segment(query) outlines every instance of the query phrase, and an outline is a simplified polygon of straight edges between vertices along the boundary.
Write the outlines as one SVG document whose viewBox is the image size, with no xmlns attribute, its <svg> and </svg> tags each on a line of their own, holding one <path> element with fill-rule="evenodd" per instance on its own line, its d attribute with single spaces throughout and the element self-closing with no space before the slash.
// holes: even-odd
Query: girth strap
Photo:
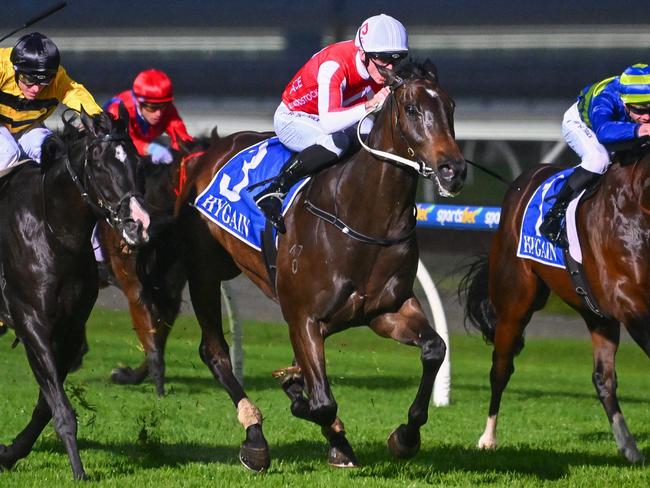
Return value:
<svg viewBox="0 0 650 488">
<path fill-rule="evenodd" d="M 370 244 L 384 246 L 390 246 L 402 243 L 412 238 L 415 230 L 415 223 L 413 226 L 405 235 L 395 239 L 374 238 L 361 233 L 351 228 L 336 216 L 316 206 L 309 200 L 306 199 L 303 204 L 307 211 L 308 211 L 317 217 L 333 225 L 343 233 L 358 241 Z"/>
<path fill-rule="evenodd" d="M 564 250 L 564 254 L 566 267 L 576 292 L 590 311 L 600 318 L 610 318 L 608 315 L 601 311 L 595 298 L 585 278 L 583 265 L 572 258 L 568 249 L 568 248 Z M 561 231 L 566 233 L 566 230 Z"/>
</svg>

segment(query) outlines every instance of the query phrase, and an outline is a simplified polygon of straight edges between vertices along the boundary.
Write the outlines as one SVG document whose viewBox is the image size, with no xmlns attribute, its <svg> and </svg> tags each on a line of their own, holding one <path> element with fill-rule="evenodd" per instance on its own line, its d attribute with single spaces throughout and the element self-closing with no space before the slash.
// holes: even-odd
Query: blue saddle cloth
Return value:
<svg viewBox="0 0 650 488">
<path fill-rule="evenodd" d="M 263 190 L 263 186 L 255 189 L 251 192 L 247 191 L 249 186 L 278 175 L 283 165 L 293 154 L 280 143 L 277 137 L 272 137 L 240 151 L 219 170 L 204 191 L 196 198 L 194 205 L 199 211 L 217 225 L 255 249 L 261 251 L 261 234 L 265 226 L 265 218 L 254 202 L 253 197 Z M 283 205 L 283 215 L 287 211 L 298 192 L 310 180 L 306 178 L 294 185 L 285 197 Z"/>
<path fill-rule="evenodd" d="M 554 267 L 566 268 L 563 250 L 541 235 L 539 228 L 545 215 L 555 202 L 555 197 L 575 168 L 569 168 L 553 175 L 542 183 L 533 194 L 525 210 L 521 226 L 517 256 L 537 261 Z"/>
</svg>

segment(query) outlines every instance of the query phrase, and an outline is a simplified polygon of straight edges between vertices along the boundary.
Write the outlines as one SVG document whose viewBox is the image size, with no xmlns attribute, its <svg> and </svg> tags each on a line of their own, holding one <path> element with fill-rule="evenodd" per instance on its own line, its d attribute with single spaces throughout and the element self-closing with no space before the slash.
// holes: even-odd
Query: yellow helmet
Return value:
<svg viewBox="0 0 650 488">
<path fill-rule="evenodd" d="M 622 101 L 626 104 L 650 104 L 650 67 L 646 64 L 636 64 L 627 68 L 622 74 L 619 79 L 619 91 Z"/>
</svg>

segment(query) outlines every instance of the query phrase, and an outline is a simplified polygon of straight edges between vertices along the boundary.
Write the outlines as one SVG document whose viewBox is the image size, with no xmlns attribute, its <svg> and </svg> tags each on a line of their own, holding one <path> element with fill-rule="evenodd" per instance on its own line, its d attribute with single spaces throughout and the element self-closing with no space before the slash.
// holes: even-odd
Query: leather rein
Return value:
<svg viewBox="0 0 650 488">
<path fill-rule="evenodd" d="M 335 215 L 313 204 L 309 199 L 309 190 L 303 204 L 304 208 L 317 217 L 333 225 L 343 233 L 351 238 L 364 243 L 382 246 L 386 247 L 403 243 L 411 239 L 415 233 L 416 221 L 414 221 L 413 226 L 402 236 L 392 239 L 369 236 L 351 227 Z M 357 126 L 357 137 L 362 147 L 378 159 L 389 161 L 416 171 L 420 175 L 426 178 L 437 177 L 433 168 L 427 166 L 423 162 L 415 161 L 390 153 L 371 148 L 363 141 L 360 130 L 362 124 L 365 119 L 381 110 L 383 105 L 378 105 L 361 119 Z M 408 81 L 397 76 L 396 82 L 391 85 L 390 95 L 397 106 L 395 127 L 396 126 L 402 139 L 406 144 L 409 157 L 414 158 L 415 152 L 410 146 L 405 136 L 399 120 L 399 108 L 397 99 L 395 95 L 396 91 Z"/>
</svg>

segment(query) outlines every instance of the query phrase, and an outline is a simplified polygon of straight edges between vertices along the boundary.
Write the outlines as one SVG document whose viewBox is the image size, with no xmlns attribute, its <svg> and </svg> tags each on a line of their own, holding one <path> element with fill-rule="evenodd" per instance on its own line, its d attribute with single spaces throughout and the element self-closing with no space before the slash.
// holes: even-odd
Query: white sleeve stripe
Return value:
<svg viewBox="0 0 650 488">
<path fill-rule="evenodd" d="M 318 84 L 318 109 L 321 126 L 326 133 L 331 134 L 347 128 L 356 123 L 365 115 L 365 108 L 362 104 L 349 108 L 340 107 L 330 108 L 330 94 L 332 78 L 336 72 L 340 67 L 338 63 L 334 61 L 327 61 L 319 67 L 317 80 Z M 344 80 L 338 88 L 341 102 L 343 104 L 343 92 L 347 82 Z"/>
<path fill-rule="evenodd" d="M 335 73 L 341 66 L 335 61 L 327 61 L 319 67 L 317 79 L 318 87 L 318 110 L 320 115 L 327 113 L 330 109 L 330 94 L 332 78 Z M 341 100 L 343 96 L 344 83 L 339 88 Z"/>
</svg>

